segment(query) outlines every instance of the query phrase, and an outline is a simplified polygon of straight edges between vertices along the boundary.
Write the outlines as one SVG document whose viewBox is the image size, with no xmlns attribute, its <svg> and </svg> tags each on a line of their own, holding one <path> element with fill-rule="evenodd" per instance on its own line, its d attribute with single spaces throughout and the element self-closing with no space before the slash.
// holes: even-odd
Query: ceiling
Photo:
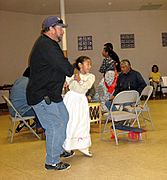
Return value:
<svg viewBox="0 0 167 180">
<path fill-rule="evenodd" d="M 65 2 L 65 11 L 70 14 L 77 13 L 99 12 L 105 12 L 122 11 L 126 11 L 147 10 L 167 10 L 167 0 L 64 0 Z M 8 11 L 24 13 L 39 15 L 58 14 L 60 14 L 60 0 L 0 0 L 0 10 L 4 11 Z"/>
</svg>

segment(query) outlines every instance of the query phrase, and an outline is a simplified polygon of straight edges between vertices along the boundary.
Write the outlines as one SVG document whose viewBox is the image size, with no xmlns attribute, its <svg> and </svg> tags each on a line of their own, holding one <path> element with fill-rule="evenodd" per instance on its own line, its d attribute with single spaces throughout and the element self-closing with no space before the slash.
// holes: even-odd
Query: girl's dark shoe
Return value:
<svg viewBox="0 0 167 180">
<path fill-rule="evenodd" d="M 60 157 L 69 158 L 74 156 L 75 154 L 75 152 L 73 151 L 69 152 L 65 151 L 60 155 Z"/>
</svg>

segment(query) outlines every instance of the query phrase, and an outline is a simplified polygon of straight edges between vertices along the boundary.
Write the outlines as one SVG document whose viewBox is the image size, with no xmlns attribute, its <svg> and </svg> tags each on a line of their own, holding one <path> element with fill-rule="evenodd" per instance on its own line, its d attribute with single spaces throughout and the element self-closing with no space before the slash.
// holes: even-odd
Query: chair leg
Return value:
<svg viewBox="0 0 167 180">
<path fill-rule="evenodd" d="M 112 119 L 112 124 L 115 138 L 116 145 L 118 145 L 118 139 L 115 127 L 115 124 L 113 120 Z"/>
<path fill-rule="evenodd" d="M 14 121 L 13 123 L 11 135 L 11 138 L 10 143 L 14 142 L 13 141 L 14 136 L 15 132 L 15 127 L 16 123 Z"/>
<path fill-rule="evenodd" d="M 162 99 L 163 95 L 162 86 L 160 84 L 160 99 Z"/>
<path fill-rule="evenodd" d="M 148 117 L 144 117 L 143 113 L 141 113 L 142 117 L 144 121 L 146 127 L 146 121 L 149 121 L 151 124 L 152 130 L 154 130 L 154 126 L 151 115 L 149 111 L 147 111 L 147 113 Z"/>
<path fill-rule="evenodd" d="M 35 134 L 35 132 L 28 124 L 25 120 L 22 120 L 24 123 L 30 130 L 39 140 L 40 138 L 36 132 Z"/>
<path fill-rule="evenodd" d="M 137 119 L 134 119 L 134 120 L 130 126 L 133 127 L 137 120 L 138 119 L 139 120 L 140 113 L 137 114 Z"/>
<path fill-rule="evenodd" d="M 101 141 L 103 138 L 103 136 L 106 131 L 107 126 L 109 119 L 110 118 L 107 118 L 105 123 L 104 126 L 103 131 L 101 133 Z"/>
<path fill-rule="evenodd" d="M 101 118 L 99 121 L 99 133 L 101 133 L 101 125 L 102 127 L 101 122 Z"/>
<path fill-rule="evenodd" d="M 138 128 L 141 128 L 139 118 L 140 114 L 142 117 L 142 113 L 141 112 L 137 114 L 137 118 L 135 119 L 134 120 L 131 126 L 132 128 L 137 121 Z M 140 140 L 142 140 L 142 134 L 140 132 Z"/>
<path fill-rule="evenodd" d="M 149 111 L 147 111 L 148 113 L 149 120 L 151 124 L 152 128 L 153 131 L 154 128 L 153 122 L 151 116 L 151 115 Z"/>
<path fill-rule="evenodd" d="M 141 128 L 139 120 L 139 116 L 138 115 L 136 120 L 138 125 L 138 128 Z M 140 133 L 140 140 L 142 140 L 142 133 Z"/>
<path fill-rule="evenodd" d="M 147 126 L 146 121 L 147 120 L 144 115 L 142 111 L 141 113 L 141 116 L 144 122 L 144 127 L 146 127 Z"/>
</svg>

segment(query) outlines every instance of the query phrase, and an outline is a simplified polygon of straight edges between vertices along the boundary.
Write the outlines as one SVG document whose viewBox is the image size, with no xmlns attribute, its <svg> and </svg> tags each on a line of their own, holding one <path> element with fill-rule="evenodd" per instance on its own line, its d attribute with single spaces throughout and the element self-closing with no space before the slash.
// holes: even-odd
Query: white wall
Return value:
<svg viewBox="0 0 167 180">
<path fill-rule="evenodd" d="M 167 25 L 166 21 L 167 17 L 167 11 L 131 11 L 129 12 L 97 13 L 79 14 L 67 14 L 66 21 L 68 23 L 67 34 L 68 56 L 71 61 L 72 61 L 81 55 L 86 55 L 91 57 L 93 61 L 92 71 L 96 76 L 97 82 L 101 76 L 98 70 L 102 60 L 101 52 L 103 47 L 103 44 L 107 42 L 112 42 L 115 50 L 121 58 L 119 59 L 128 58 L 131 62 L 133 68 L 141 72 L 147 78 L 153 64 L 158 64 L 162 75 L 167 75 L 166 69 L 167 65 L 167 47 L 162 47 L 161 38 L 161 32 L 167 32 Z M 0 85 L 7 83 L 12 83 L 17 77 L 21 75 L 28 63 L 28 56 L 35 40 L 39 34 L 42 20 L 45 16 L 41 16 L 6 12 L 0 11 L 0 22 L 1 26 L 0 41 L 1 66 L 0 67 Z M 92 35 L 93 37 L 93 50 L 89 51 L 84 51 L 82 52 L 77 50 L 77 36 L 81 36 Z M 135 49 L 120 49 L 120 34 L 124 33 L 135 33 Z"/>
<path fill-rule="evenodd" d="M 38 35 L 39 35 L 42 18 L 40 16 L 36 16 L 19 13 L 12 13 L 0 11 L 0 27 L 1 25 L 0 34 L 0 85 L 2 85 L 6 83 L 11 83 L 22 74 L 27 66 L 28 62 L 28 57 L 33 44 Z"/>
<path fill-rule="evenodd" d="M 68 37 L 69 57 L 75 58 L 82 53 L 77 51 L 77 35 L 93 35 L 93 42 L 94 50 L 92 51 L 81 52 L 93 58 L 94 64 L 93 71 L 99 76 L 101 75 L 97 72 L 102 61 L 101 53 L 103 46 L 104 42 L 112 42 L 116 51 L 120 57 L 120 59 L 127 58 L 131 61 L 133 68 L 139 71 L 147 78 L 153 64 L 158 64 L 163 75 L 167 75 L 167 70 L 166 72 L 167 64 L 167 47 L 162 47 L 161 38 L 161 32 L 167 32 L 167 22 L 166 24 L 167 16 L 167 11 L 140 11 L 132 12 L 133 11 L 128 12 L 100 13 L 81 14 L 73 15 L 68 15 L 69 28 L 68 29 Z M 135 48 L 131 49 L 121 49 L 120 44 L 120 34 L 125 33 L 135 33 Z"/>
</svg>

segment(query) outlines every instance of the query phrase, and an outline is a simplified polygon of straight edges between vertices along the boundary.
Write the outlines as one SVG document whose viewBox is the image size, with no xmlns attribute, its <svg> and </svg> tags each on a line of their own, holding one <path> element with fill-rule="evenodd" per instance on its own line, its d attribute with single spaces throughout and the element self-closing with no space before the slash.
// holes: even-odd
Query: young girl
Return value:
<svg viewBox="0 0 167 180">
<path fill-rule="evenodd" d="M 68 78 L 67 81 L 70 91 L 69 91 L 65 94 L 64 101 L 65 104 L 69 113 L 69 121 L 67 125 L 66 135 L 66 139 L 64 143 L 63 148 L 67 151 L 76 150 L 76 149 L 80 151 L 84 154 L 88 156 L 92 156 L 93 155 L 89 152 L 89 148 L 91 145 L 90 130 L 90 126 L 89 111 L 88 102 L 85 94 L 92 86 L 95 80 L 95 76 L 93 74 L 89 73 L 91 66 L 91 61 L 89 57 L 84 56 L 80 56 L 76 61 L 75 66 L 78 71 L 78 72 L 73 75 L 72 78 Z"/>
</svg>

